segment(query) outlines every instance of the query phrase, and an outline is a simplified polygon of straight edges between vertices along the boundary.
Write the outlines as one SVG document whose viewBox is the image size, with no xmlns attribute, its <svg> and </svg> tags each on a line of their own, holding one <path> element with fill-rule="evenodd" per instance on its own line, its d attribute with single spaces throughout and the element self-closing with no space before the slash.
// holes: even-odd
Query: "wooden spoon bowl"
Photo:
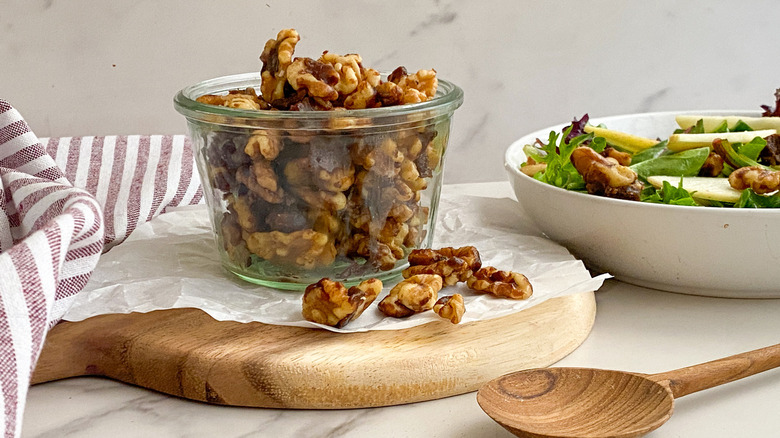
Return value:
<svg viewBox="0 0 780 438">
<path fill-rule="evenodd" d="M 517 436 L 540 438 L 625 438 L 641 436 L 661 426 L 672 416 L 675 398 L 732 381 L 780 366 L 780 344 L 713 361 L 664 373 L 648 375 L 618 371 L 581 368 L 543 368 L 517 372 L 494 379 L 481 387 L 477 395 L 477 401 L 486 413 L 505 428 Z"/>
</svg>

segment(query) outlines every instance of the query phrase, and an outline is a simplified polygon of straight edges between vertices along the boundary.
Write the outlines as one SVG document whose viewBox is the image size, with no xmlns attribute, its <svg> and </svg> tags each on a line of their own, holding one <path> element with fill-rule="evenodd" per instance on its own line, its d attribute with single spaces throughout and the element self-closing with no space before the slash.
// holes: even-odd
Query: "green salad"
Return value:
<svg viewBox="0 0 780 438">
<path fill-rule="evenodd" d="M 780 208 L 780 89 L 775 93 L 776 103 L 774 108 L 764 105 L 761 117 L 679 115 L 675 118 L 679 127 L 665 139 L 652 139 L 614 130 L 602 125 L 591 125 L 587 114 L 558 132 L 551 131 L 548 138 L 523 146 L 527 161 L 521 165 L 520 171 L 540 181 L 569 190 L 635 201 L 677 205 L 746 208 Z"/>
</svg>

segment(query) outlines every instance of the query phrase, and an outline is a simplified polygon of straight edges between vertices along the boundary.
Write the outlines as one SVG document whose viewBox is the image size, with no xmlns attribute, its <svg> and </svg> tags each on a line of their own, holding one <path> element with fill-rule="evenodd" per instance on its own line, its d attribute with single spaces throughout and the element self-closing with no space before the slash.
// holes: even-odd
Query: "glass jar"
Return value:
<svg viewBox="0 0 780 438">
<path fill-rule="evenodd" d="M 225 268 L 244 280 L 276 288 L 298 290 L 325 277 L 351 285 L 372 277 L 386 280 L 398 275 L 407 265 L 406 257 L 412 249 L 431 247 L 452 116 L 463 100 L 463 90 L 449 82 L 440 79 L 436 95 L 426 102 L 370 109 L 321 111 L 244 110 L 196 102 L 199 96 L 252 87 L 259 89 L 261 78 L 256 72 L 211 79 L 183 89 L 174 98 L 175 109 L 186 117 L 218 249 Z"/>
</svg>

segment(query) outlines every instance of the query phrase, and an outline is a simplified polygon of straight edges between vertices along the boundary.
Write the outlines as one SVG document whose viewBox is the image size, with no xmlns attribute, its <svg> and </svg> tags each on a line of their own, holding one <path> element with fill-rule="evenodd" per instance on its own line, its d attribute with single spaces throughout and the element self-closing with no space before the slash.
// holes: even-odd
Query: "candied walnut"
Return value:
<svg viewBox="0 0 780 438">
<path fill-rule="evenodd" d="M 475 291 L 489 293 L 497 296 L 520 300 L 529 298 L 533 292 L 533 287 L 525 275 L 510 271 L 501 271 L 489 266 L 477 270 L 467 281 L 467 286 Z"/>
<path fill-rule="evenodd" d="M 258 224 L 259 220 L 255 215 L 251 206 L 249 197 L 243 196 L 238 197 L 231 195 L 227 196 L 228 209 L 235 217 L 235 222 L 240 226 L 242 230 L 252 232 L 261 230 Z"/>
<path fill-rule="evenodd" d="M 443 318 L 449 320 L 454 324 L 460 323 L 465 312 L 465 304 L 461 294 L 454 294 L 451 296 L 444 296 L 438 299 L 433 308 L 434 312 Z"/>
<path fill-rule="evenodd" d="M 388 218 L 391 218 L 398 222 L 406 222 L 413 218 L 415 211 L 409 204 L 403 203 L 395 203 L 393 205 L 388 213 Z"/>
<path fill-rule="evenodd" d="M 282 202 L 284 193 L 282 189 L 279 185 L 277 176 L 269 162 L 262 160 L 254 161 L 251 166 L 244 166 L 236 170 L 236 177 L 237 181 L 245 185 L 251 191 L 269 203 L 278 203 Z"/>
<path fill-rule="evenodd" d="M 377 100 L 381 106 L 390 106 L 399 105 L 403 103 L 404 92 L 402 88 L 395 83 L 387 81 L 389 82 L 384 82 L 378 85 L 375 90 Z"/>
<path fill-rule="evenodd" d="M 424 150 L 414 161 L 417 167 L 418 171 L 422 177 L 431 177 L 433 174 L 433 170 L 437 168 L 441 161 L 442 152 L 431 139 L 426 145 Z"/>
<path fill-rule="evenodd" d="M 311 269 L 315 267 L 329 265 L 335 260 L 336 250 L 334 244 L 328 236 L 310 229 L 305 229 L 289 233 L 284 233 L 279 231 L 261 232 L 250 233 L 245 231 L 243 237 L 247 244 L 248 249 L 254 254 L 261 258 L 274 262 L 292 264 L 299 266 L 305 269 Z"/>
<path fill-rule="evenodd" d="M 236 245 L 242 242 L 242 232 L 237 220 L 236 215 L 227 212 L 223 214 L 220 226 L 222 233 L 222 238 L 225 245 Z"/>
<path fill-rule="evenodd" d="M 282 144 L 281 139 L 277 136 L 272 134 L 265 130 L 255 130 L 249 138 L 243 151 L 251 158 L 258 158 L 262 157 L 266 160 L 271 161 L 277 158 L 282 148 Z"/>
<path fill-rule="evenodd" d="M 327 101 L 332 101 L 338 99 L 339 95 L 334 86 L 339 82 L 339 76 L 332 65 L 314 60 L 310 58 L 296 58 L 287 69 L 287 80 L 294 90 L 307 89 L 309 96 Z"/>
<path fill-rule="evenodd" d="M 375 142 L 377 138 L 373 137 L 369 139 L 362 139 L 350 146 L 350 152 L 354 163 L 374 173 L 387 177 L 392 177 L 398 174 L 400 170 L 400 164 L 404 159 L 403 153 L 399 150 L 398 145 L 392 138 L 386 137 L 382 138 L 378 145 Z"/>
<path fill-rule="evenodd" d="M 606 158 L 611 158 L 615 160 L 619 164 L 623 166 L 629 166 L 631 163 L 631 154 L 624 152 L 619 151 L 611 146 L 607 146 L 600 154 Z"/>
<path fill-rule="evenodd" d="M 207 95 L 201 96 L 196 99 L 199 102 L 214 105 L 222 106 L 239 109 L 258 110 L 267 108 L 255 95 L 233 93 L 226 95 Z"/>
<path fill-rule="evenodd" d="M 637 175 L 631 168 L 619 164 L 613 159 L 605 158 L 590 147 L 580 146 L 571 153 L 571 162 L 584 179 L 588 193 L 609 197 L 638 201 L 643 187 L 642 183 L 637 179 Z"/>
<path fill-rule="evenodd" d="M 388 76 L 388 81 L 397 84 L 403 78 L 408 75 L 408 73 L 407 69 L 403 66 L 399 66 L 389 75 Z"/>
<path fill-rule="evenodd" d="M 237 182 L 235 178 L 234 172 L 229 170 L 223 166 L 216 167 L 212 167 L 207 170 L 210 175 L 210 179 L 214 187 L 219 190 L 226 193 L 230 192 L 232 188 L 236 186 Z"/>
<path fill-rule="evenodd" d="M 346 159 L 336 164 L 333 154 L 328 154 L 328 150 L 322 150 L 314 148 L 312 155 L 291 160 L 284 166 L 284 174 L 289 184 L 300 187 L 311 186 L 330 192 L 341 192 L 346 190 L 355 182 L 355 168 L 349 160 L 349 156 L 345 154 Z"/>
<path fill-rule="evenodd" d="M 343 210 L 347 204 L 347 200 L 346 195 L 342 192 L 331 192 L 309 187 L 293 186 L 288 190 L 291 192 L 312 208 L 324 210 L 331 212 Z"/>
<path fill-rule="evenodd" d="M 237 134 L 230 132 L 212 132 L 207 136 L 206 143 L 206 157 L 209 163 L 214 167 L 224 167 L 228 169 L 233 170 L 251 162 L 250 157 L 243 151 L 248 137 L 244 135 Z"/>
<path fill-rule="evenodd" d="M 380 106 L 377 103 L 377 88 L 381 82 L 379 72 L 373 69 L 366 69 L 362 71 L 362 78 L 353 92 L 345 97 L 343 101 L 344 108 L 349 109 L 362 109 Z"/>
<path fill-rule="evenodd" d="M 427 186 L 427 181 L 421 177 L 416 165 L 414 162 L 407 159 L 401 162 L 399 175 L 409 188 L 415 191 L 424 190 Z"/>
<path fill-rule="evenodd" d="M 437 275 L 429 275 L 423 274 L 410 277 L 400 282 L 392 288 L 388 295 L 379 303 L 378 307 L 385 315 L 399 318 L 411 316 L 411 315 L 432 309 L 437 299 L 438 292 L 442 287 L 442 278 Z"/>
<path fill-rule="evenodd" d="M 299 34 L 293 29 L 283 29 L 277 34 L 277 38 L 268 40 L 260 57 L 263 64 L 261 71 L 261 92 L 262 96 L 266 102 L 271 102 L 285 97 L 284 88 L 287 81 L 287 71 L 292 61 L 292 57 L 297 43 L 300 39 Z"/>
<path fill-rule="evenodd" d="M 307 222 L 312 224 L 311 228 L 318 232 L 331 236 L 332 238 L 340 241 L 344 239 L 346 230 L 344 218 L 340 215 L 336 215 L 332 212 L 321 210 L 312 209 L 308 211 Z"/>
<path fill-rule="evenodd" d="M 750 166 L 737 169 L 730 174 L 728 180 L 732 188 L 739 190 L 744 190 L 750 187 L 756 194 L 765 194 L 773 192 L 780 189 L 780 171 L 774 171 L 758 166 Z"/>
<path fill-rule="evenodd" d="M 412 103 L 426 101 L 435 95 L 438 85 L 438 81 L 435 70 L 420 70 L 413 74 L 404 75 L 396 82 L 402 90 L 404 94 L 403 103 Z"/>
<path fill-rule="evenodd" d="M 461 248 L 445 247 L 437 250 L 433 249 L 419 249 L 411 251 L 408 257 L 410 267 L 403 271 L 403 277 L 424 273 L 429 274 L 439 274 L 444 280 L 445 284 L 451 285 L 464 281 L 471 277 L 472 273 L 480 268 L 482 264 L 478 250 L 472 246 L 466 246 Z"/>
<path fill-rule="evenodd" d="M 538 172 L 546 170 L 547 163 L 536 163 L 534 164 L 530 164 L 521 166 L 519 170 L 523 173 L 527 175 L 532 177 L 538 173 Z"/>
<path fill-rule="evenodd" d="M 367 82 L 361 82 L 358 86 L 355 92 L 347 96 L 344 100 L 344 108 L 351 109 L 362 109 L 376 107 L 377 95 L 376 89 Z"/>
<path fill-rule="evenodd" d="M 699 176 L 711 177 L 715 177 L 719 176 L 722 172 L 724 168 L 724 161 L 723 157 L 714 151 L 711 151 L 699 171 Z"/>
<path fill-rule="evenodd" d="M 343 247 L 348 255 L 354 255 L 366 258 L 372 265 L 383 271 L 387 271 L 394 268 L 398 260 L 393 254 L 393 250 L 386 244 L 379 242 L 376 238 L 372 238 L 367 234 L 352 231 L 354 232 L 342 243 Z"/>
<path fill-rule="evenodd" d="M 248 266 L 250 259 L 250 253 L 242 237 L 242 231 L 237 221 L 237 215 L 227 212 L 224 213 L 220 224 L 223 246 L 228 255 L 232 261 L 241 266 Z"/>
<path fill-rule="evenodd" d="M 389 217 L 385 222 L 383 227 L 379 231 L 375 233 L 379 242 L 388 246 L 396 259 L 402 259 L 405 255 L 405 250 L 403 243 L 409 231 L 409 227 L 406 223 L 398 222 Z"/>
<path fill-rule="evenodd" d="M 318 61 L 330 64 L 338 74 L 339 78 L 338 82 L 334 85 L 334 89 L 342 95 L 347 95 L 355 91 L 362 79 L 362 59 L 360 55 L 356 54 L 348 54 L 343 56 L 325 51 Z"/>
<path fill-rule="evenodd" d="M 471 275 L 473 271 L 469 269 L 469 265 L 462 259 L 455 257 L 444 259 L 428 265 L 415 265 L 407 267 L 401 274 L 406 278 L 422 274 L 435 274 L 442 277 L 446 285 L 453 285 L 459 282 L 466 281 Z"/>
<path fill-rule="evenodd" d="M 413 216 L 408 220 L 409 232 L 404 241 L 404 245 L 407 247 L 418 247 L 422 242 L 426 234 L 424 227 L 427 222 L 429 211 L 428 207 L 415 206 Z"/>
<path fill-rule="evenodd" d="M 306 320 L 321 324 L 339 328 L 343 327 L 360 316 L 363 312 L 375 299 L 382 289 L 382 281 L 372 278 L 348 289 L 341 283 L 324 278 L 318 282 L 307 287 L 302 297 L 302 315 Z"/>
<path fill-rule="evenodd" d="M 457 257 L 465 260 L 475 270 L 481 268 L 481 258 L 477 249 L 473 246 L 466 246 L 458 248 L 450 247 L 445 247 L 438 249 L 420 249 L 412 251 L 409 255 L 409 262 L 413 265 L 429 265 L 448 258 Z"/>
</svg>

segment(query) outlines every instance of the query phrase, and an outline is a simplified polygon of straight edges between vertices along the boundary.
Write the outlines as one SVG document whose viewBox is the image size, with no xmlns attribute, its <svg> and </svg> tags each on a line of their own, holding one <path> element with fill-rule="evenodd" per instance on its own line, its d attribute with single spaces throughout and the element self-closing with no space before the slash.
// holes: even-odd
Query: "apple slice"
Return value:
<svg viewBox="0 0 780 438">
<path fill-rule="evenodd" d="M 647 178 L 648 182 L 656 188 L 661 188 L 664 181 L 669 182 L 673 187 L 678 187 L 682 177 L 682 187 L 690 193 L 695 198 L 706 200 L 733 203 L 737 202 L 742 192 L 731 187 L 727 178 L 705 177 L 656 176 L 651 176 Z"/>
<path fill-rule="evenodd" d="M 633 153 L 635 153 L 653 146 L 660 142 L 657 140 L 638 136 L 619 131 L 594 126 L 590 125 L 586 125 L 583 130 L 587 133 L 594 133 L 595 136 L 602 137 L 610 144 Z"/>
<path fill-rule="evenodd" d="M 752 117 L 730 116 L 711 116 L 689 115 L 679 115 L 675 117 L 677 123 L 681 129 L 686 129 L 695 125 L 699 120 L 703 120 L 703 125 L 705 132 L 711 132 L 721 125 L 725 120 L 729 129 L 733 129 L 736 124 L 741 120 L 755 130 L 773 129 L 780 130 L 780 117 Z"/>
<path fill-rule="evenodd" d="M 671 134 L 668 140 L 667 147 L 670 151 L 676 152 L 707 146 L 711 146 L 713 140 L 718 139 L 728 140 L 731 143 L 748 143 L 756 137 L 764 138 L 778 132 L 772 128 L 766 130 L 736 132 L 716 133 L 688 134 Z"/>
</svg>

